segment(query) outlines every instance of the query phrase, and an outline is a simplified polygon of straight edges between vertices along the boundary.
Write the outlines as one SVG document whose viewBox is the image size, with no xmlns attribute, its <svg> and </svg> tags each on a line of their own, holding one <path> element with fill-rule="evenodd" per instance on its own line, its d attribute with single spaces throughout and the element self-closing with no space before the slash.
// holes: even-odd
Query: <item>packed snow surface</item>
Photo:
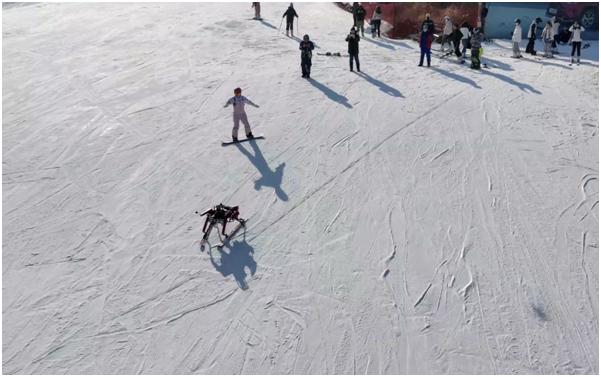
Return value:
<svg viewBox="0 0 601 377">
<path fill-rule="evenodd" d="M 250 3 L 159 4 L 53 3 L 3 9 L 3 243 L 2 372 L 7 373 L 203 373 L 402 373 L 593 374 L 599 373 L 598 176 L 598 44 L 583 50 L 583 64 L 568 66 L 567 45 L 555 60 L 512 59 L 509 40 L 484 45 L 487 68 L 477 72 L 450 59 L 433 58 L 433 68 L 419 68 L 417 42 L 364 38 L 360 43 L 363 74 L 350 73 L 347 58 L 318 55 L 327 51 L 347 53 L 345 40 L 352 16 L 330 3 L 297 3 L 299 35 L 308 33 L 316 44 L 311 81 L 301 78 L 298 41 L 277 32 L 287 4 L 262 4 L 263 21 L 253 21 Z M 198 248 L 203 220 L 193 213 L 220 202 L 240 206 L 242 217 L 249 218 L 247 230 L 219 250 L 217 233 L 212 234 L 210 251 Z M 231 133 L 232 109 L 222 107 L 238 85 L 261 108 L 246 107 L 253 131 L 267 139 L 222 148 Z"/>
</svg>

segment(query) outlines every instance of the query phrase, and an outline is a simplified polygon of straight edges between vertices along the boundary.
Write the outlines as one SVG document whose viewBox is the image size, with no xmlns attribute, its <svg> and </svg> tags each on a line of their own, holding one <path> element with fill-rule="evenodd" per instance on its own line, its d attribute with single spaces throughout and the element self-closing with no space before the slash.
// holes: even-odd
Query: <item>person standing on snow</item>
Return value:
<svg viewBox="0 0 601 377">
<path fill-rule="evenodd" d="M 361 72 L 360 68 L 359 57 L 359 44 L 360 38 L 354 26 L 350 31 L 345 40 L 348 42 L 349 63 L 351 73 L 353 70 L 353 60 L 354 58 L 357 68 L 357 72 Z"/>
<path fill-rule="evenodd" d="M 547 21 L 545 26 L 543 30 L 542 31 L 541 38 L 544 44 L 544 57 L 551 58 L 553 57 L 552 49 L 553 37 L 553 32 L 552 28 L 553 28 L 551 21 Z"/>
<path fill-rule="evenodd" d="M 483 34 L 479 28 L 474 28 L 470 41 L 471 45 L 471 69 L 481 69 L 481 46 L 484 39 Z"/>
<path fill-rule="evenodd" d="M 301 60 L 302 78 L 310 78 L 310 74 L 312 62 L 311 63 L 312 57 L 312 52 L 314 48 L 314 44 L 310 40 L 308 35 L 303 35 L 303 39 L 300 43 L 299 49 L 301 50 Z"/>
<path fill-rule="evenodd" d="M 260 20 L 261 18 L 260 11 L 261 7 L 260 6 L 260 2 L 252 2 L 252 6 L 250 7 L 254 8 L 255 11 L 255 15 L 254 20 Z"/>
<path fill-rule="evenodd" d="M 359 3 L 355 13 L 356 21 L 355 28 L 358 30 L 356 31 L 361 30 L 361 35 L 364 36 L 364 23 L 366 12 L 365 8 Z"/>
<path fill-rule="evenodd" d="M 468 46 L 469 39 L 471 35 L 470 30 L 469 24 L 465 21 L 461 26 L 460 31 L 462 34 L 462 38 L 461 43 L 462 41 L 462 48 L 461 55 L 462 53 L 462 58 L 465 59 Z"/>
<path fill-rule="evenodd" d="M 426 19 L 422 24 L 422 30 L 420 33 L 420 41 L 419 39 L 420 47 L 420 61 L 418 66 L 423 66 L 424 54 L 427 58 L 427 66 L 430 67 L 431 63 L 431 46 L 433 38 L 433 32 L 430 30 L 433 30 L 433 24 L 431 20 L 429 20 L 429 14 L 427 14 Z M 430 23 L 432 26 L 430 29 Z M 429 23 L 426 22 L 429 21 Z"/>
<path fill-rule="evenodd" d="M 373 27 L 372 28 L 372 38 L 376 38 L 375 37 L 377 31 L 377 36 L 380 37 L 380 31 L 382 15 L 381 6 L 377 5 L 374 11 L 371 19 Z"/>
<path fill-rule="evenodd" d="M 244 124 L 246 135 L 249 139 L 254 138 L 247 117 L 246 113 L 244 108 L 245 104 L 249 104 L 254 107 L 259 108 L 259 106 L 255 104 L 246 97 L 241 95 L 242 93 L 241 88 L 236 88 L 234 91 L 235 96 L 229 99 L 224 106 L 225 109 L 228 105 L 233 105 L 233 119 L 234 125 L 232 131 L 232 138 L 233 142 L 238 142 L 238 132 L 240 120 Z"/>
<path fill-rule="evenodd" d="M 293 31 L 294 17 L 298 17 L 298 15 L 295 10 L 293 6 L 293 3 L 290 3 L 289 7 L 287 9 L 284 13 L 282 17 L 282 18 L 286 17 L 286 35 L 290 36 L 294 37 Z M 290 35 L 289 35 L 289 31 L 290 31 Z"/>
<path fill-rule="evenodd" d="M 441 45 L 441 51 L 445 52 L 444 48 L 446 42 L 447 44 L 448 42 L 451 52 L 453 48 L 451 41 L 450 36 L 453 31 L 453 24 L 449 15 L 445 16 L 443 20 L 444 24 L 442 40 Z"/>
<path fill-rule="evenodd" d="M 519 45 L 520 45 L 522 37 L 521 19 L 516 19 L 515 22 L 515 27 L 512 36 L 513 49 L 513 53 L 512 57 L 515 58 L 522 58 Z"/>
<path fill-rule="evenodd" d="M 558 53 L 557 46 L 559 42 L 559 32 L 560 22 L 558 21 L 556 16 L 553 16 L 551 19 L 553 37 L 552 48 L 552 52 L 556 54 Z"/>
<path fill-rule="evenodd" d="M 576 61 L 579 66 L 580 60 L 580 54 L 582 41 L 581 34 L 586 30 L 581 26 L 579 25 L 578 21 L 574 21 L 574 24 L 568 29 L 571 34 L 571 40 L 572 46 L 571 59 L 571 63 L 574 63 L 574 53 L 577 52 L 577 56 Z"/>
<path fill-rule="evenodd" d="M 536 51 L 534 49 L 535 42 L 538 29 L 538 25 L 542 20 L 538 17 L 534 20 L 533 20 L 528 30 L 527 36 L 529 40 L 525 52 L 534 55 L 536 55 Z"/>
<path fill-rule="evenodd" d="M 355 26 L 357 24 L 356 11 L 359 6 L 359 3 L 357 2 L 353 2 L 351 10 L 352 16 L 353 14 L 353 26 Z"/>
<path fill-rule="evenodd" d="M 459 62 L 463 63 L 461 50 L 460 52 L 461 40 L 463 39 L 463 35 L 458 25 L 456 24 L 454 25 L 453 26 L 453 31 L 450 35 L 449 37 L 453 45 L 453 52 L 456 56 L 457 57 Z"/>
</svg>

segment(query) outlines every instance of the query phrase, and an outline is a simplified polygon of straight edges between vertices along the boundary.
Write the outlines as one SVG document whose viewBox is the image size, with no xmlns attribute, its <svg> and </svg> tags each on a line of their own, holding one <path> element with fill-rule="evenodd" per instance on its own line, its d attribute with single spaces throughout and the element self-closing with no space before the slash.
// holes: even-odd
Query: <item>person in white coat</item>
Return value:
<svg viewBox="0 0 601 377">
<path fill-rule="evenodd" d="M 553 34 L 552 25 L 551 21 L 547 21 L 545 26 L 541 34 L 541 38 L 544 44 L 544 57 L 551 58 L 553 57 L 552 48 L 553 38 Z"/>
<path fill-rule="evenodd" d="M 453 51 L 453 47 L 452 45 L 450 36 L 453 32 L 453 24 L 449 15 L 445 16 L 443 20 L 444 24 L 442 40 L 441 45 L 441 51 L 444 51 L 445 43 L 448 43 L 449 45 L 450 50 Z"/>
<path fill-rule="evenodd" d="M 515 27 L 512 35 L 513 53 L 512 57 L 515 58 L 522 58 L 522 56 L 520 50 L 520 42 L 521 44 L 522 35 L 521 20 L 516 18 L 515 23 Z"/>
<path fill-rule="evenodd" d="M 575 21 L 573 25 L 569 29 L 571 36 L 572 49 L 571 56 L 571 62 L 574 63 L 574 55 L 576 51 L 577 53 L 576 61 L 578 65 L 580 62 L 580 53 L 582 41 L 582 34 L 585 30 L 583 27 L 579 25 L 578 21 Z"/>
<path fill-rule="evenodd" d="M 464 58 L 465 60 L 467 48 L 470 37 L 471 39 L 471 34 L 469 30 L 469 24 L 465 21 L 461 26 L 460 31 L 462 34 L 462 41 L 461 39 L 462 47 L 462 58 Z"/>
<path fill-rule="evenodd" d="M 224 106 L 224 108 L 230 105 L 234 106 L 233 107 L 233 119 L 234 125 L 232 131 L 232 140 L 237 143 L 238 139 L 238 132 L 240 120 L 244 124 L 246 135 L 249 139 L 254 138 L 247 117 L 244 107 L 246 103 L 257 108 L 260 107 L 254 103 L 244 96 L 242 96 L 242 91 L 239 87 L 234 90 L 235 95 L 228 100 Z"/>
</svg>

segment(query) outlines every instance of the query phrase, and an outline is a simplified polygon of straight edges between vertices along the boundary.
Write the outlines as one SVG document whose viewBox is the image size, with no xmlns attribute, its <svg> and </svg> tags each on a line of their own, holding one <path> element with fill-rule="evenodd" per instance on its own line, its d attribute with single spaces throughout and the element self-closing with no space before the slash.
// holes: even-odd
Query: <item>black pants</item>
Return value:
<svg viewBox="0 0 601 377">
<path fill-rule="evenodd" d="M 535 54 L 534 48 L 535 42 L 535 38 L 529 38 L 529 39 L 525 52 L 528 53 Z"/>
<path fill-rule="evenodd" d="M 301 60 L 302 76 L 304 77 L 308 77 L 310 76 L 311 66 L 312 65 L 311 61 L 311 57 L 307 54 L 302 54 L 301 56 Z"/>
<path fill-rule="evenodd" d="M 554 35 L 552 44 L 552 48 L 556 48 L 560 41 L 559 34 L 559 33 L 555 35 Z"/>
<path fill-rule="evenodd" d="M 431 49 L 421 48 L 420 53 L 420 61 L 419 65 L 422 66 L 423 64 L 424 56 L 426 56 L 427 60 L 427 65 L 430 66 L 431 64 Z"/>
<path fill-rule="evenodd" d="M 293 31 L 293 29 L 294 19 L 290 20 L 287 19 L 286 22 L 286 31 L 289 31 L 287 30 Z"/>
<path fill-rule="evenodd" d="M 350 70 L 353 70 L 353 58 L 355 61 L 355 63 L 358 71 L 360 71 L 360 65 L 359 60 L 358 53 L 352 54 L 349 53 L 349 58 Z"/>
<path fill-rule="evenodd" d="M 373 20 L 373 26 L 374 34 L 377 33 L 377 36 L 380 37 L 380 32 L 381 20 Z"/>
<path fill-rule="evenodd" d="M 574 56 L 574 54 L 577 50 L 577 56 L 580 57 L 581 53 L 581 42 L 572 42 L 572 49 L 571 56 Z"/>
</svg>

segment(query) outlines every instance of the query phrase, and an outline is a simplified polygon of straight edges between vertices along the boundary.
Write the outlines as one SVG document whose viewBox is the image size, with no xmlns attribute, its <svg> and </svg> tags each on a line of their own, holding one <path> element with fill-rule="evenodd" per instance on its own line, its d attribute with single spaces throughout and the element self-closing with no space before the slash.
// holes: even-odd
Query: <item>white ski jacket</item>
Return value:
<svg viewBox="0 0 601 377">
<path fill-rule="evenodd" d="M 521 43 L 522 37 L 522 30 L 521 25 L 517 24 L 515 27 L 512 38 L 512 42 L 519 43 Z"/>
<path fill-rule="evenodd" d="M 585 30 L 582 26 L 576 27 L 575 27 L 572 25 L 569 29 L 569 30 L 572 34 L 571 40 L 573 41 L 571 42 L 582 42 L 581 35 L 581 33 L 585 31 Z"/>
<path fill-rule="evenodd" d="M 451 20 L 449 17 L 445 17 L 444 22 L 445 22 L 443 31 L 443 35 L 450 35 L 453 31 L 453 25 Z"/>
<path fill-rule="evenodd" d="M 259 106 L 255 104 L 247 98 L 244 96 L 233 96 L 228 100 L 224 106 L 224 108 L 230 105 L 233 105 L 233 110 L 234 114 L 245 114 L 245 112 L 244 108 L 246 103 L 247 103 L 255 107 L 259 107 Z"/>
<path fill-rule="evenodd" d="M 461 27 L 460 30 L 463 36 L 462 35 L 462 39 L 469 39 L 471 35 L 468 28 L 466 27 Z"/>
</svg>

